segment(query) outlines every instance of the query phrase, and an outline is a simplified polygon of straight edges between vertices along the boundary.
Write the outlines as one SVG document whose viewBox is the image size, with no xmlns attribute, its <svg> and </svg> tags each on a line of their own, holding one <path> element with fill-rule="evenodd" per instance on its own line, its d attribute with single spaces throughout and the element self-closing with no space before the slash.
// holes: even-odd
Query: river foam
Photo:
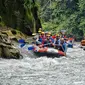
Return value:
<svg viewBox="0 0 85 85">
<path fill-rule="evenodd" d="M 9 59 L 11 60 L 1 59 L 0 60 L 0 85 L 85 85 L 85 51 L 84 51 L 81 49 L 80 48 L 68 49 L 67 55 L 68 55 L 67 57 L 55 58 L 48 58 L 45 56 L 43 56 L 39 58 L 35 58 L 35 56 L 30 52 L 27 51 L 27 47 L 27 46 L 22 49 L 18 47 L 23 55 L 24 57 L 23 59 L 19 60 Z M 25 52 L 26 50 L 26 53 L 23 52 Z M 32 59 L 31 57 L 32 56 Z M 33 57 L 34 56 L 34 59 Z"/>
</svg>

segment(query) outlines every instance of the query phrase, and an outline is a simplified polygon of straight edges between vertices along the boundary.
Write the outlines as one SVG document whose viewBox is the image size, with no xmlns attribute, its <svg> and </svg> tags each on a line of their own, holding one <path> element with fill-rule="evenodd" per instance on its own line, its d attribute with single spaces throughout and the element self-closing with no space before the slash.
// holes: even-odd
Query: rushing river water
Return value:
<svg viewBox="0 0 85 85">
<path fill-rule="evenodd" d="M 45 56 L 43 56 L 39 58 L 35 58 L 36 57 L 30 53 L 32 52 L 27 52 L 27 47 L 25 47 L 19 51 L 23 52 L 22 53 L 24 57 L 23 59 L 18 60 L 10 59 L 11 60 L 4 59 L 0 59 L 0 85 L 85 85 L 85 51 L 81 50 L 83 49 L 77 47 L 73 49 L 68 49 L 67 55 L 68 55 L 67 57 L 55 58 L 48 58 Z M 32 59 L 31 57 L 32 56 Z M 33 57 L 34 56 L 34 59 Z"/>
</svg>

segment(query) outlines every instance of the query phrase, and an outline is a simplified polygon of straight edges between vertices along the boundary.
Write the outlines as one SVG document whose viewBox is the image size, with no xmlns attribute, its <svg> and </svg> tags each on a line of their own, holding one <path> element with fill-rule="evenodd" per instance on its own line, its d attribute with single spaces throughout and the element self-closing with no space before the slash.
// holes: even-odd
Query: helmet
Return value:
<svg viewBox="0 0 85 85">
<path fill-rule="evenodd" d="M 44 34 L 44 32 L 41 32 L 41 34 Z"/>
<path fill-rule="evenodd" d="M 37 34 L 35 33 L 31 34 L 34 36 Z"/>
<path fill-rule="evenodd" d="M 45 36 L 51 36 L 49 34 Z"/>
<path fill-rule="evenodd" d="M 64 41 L 64 38 L 59 39 L 63 41 Z"/>
<path fill-rule="evenodd" d="M 41 33 L 41 30 L 39 30 L 38 33 Z"/>
<path fill-rule="evenodd" d="M 51 35 L 51 32 L 48 32 L 49 35 Z"/>
<path fill-rule="evenodd" d="M 42 28 L 39 28 L 40 31 Z"/>
<path fill-rule="evenodd" d="M 59 36 L 59 34 L 56 34 L 56 36 Z"/>
</svg>

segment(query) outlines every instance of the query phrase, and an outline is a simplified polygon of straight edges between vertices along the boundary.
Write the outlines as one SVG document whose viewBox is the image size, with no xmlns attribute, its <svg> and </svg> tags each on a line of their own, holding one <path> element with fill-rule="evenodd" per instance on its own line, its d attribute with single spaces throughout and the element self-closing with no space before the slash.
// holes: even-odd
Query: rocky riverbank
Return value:
<svg viewBox="0 0 85 85">
<path fill-rule="evenodd" d="M 7 30 L 0 30 L 0 57 L 3 58 L 12 59 L 10 58 L 15 59 L 20 59 L 21 57 L 21 55 L 19 51 L 14 45 L 13 41 L 16 41 L 14 42 L 18 41 L 18 39 L 22 38 L 26 39 L 26 36 L 22 33 L 21 33 L 18 31 L 14 30 L 10 29 L 12 30 L 9 29 Z"/>
</svg>

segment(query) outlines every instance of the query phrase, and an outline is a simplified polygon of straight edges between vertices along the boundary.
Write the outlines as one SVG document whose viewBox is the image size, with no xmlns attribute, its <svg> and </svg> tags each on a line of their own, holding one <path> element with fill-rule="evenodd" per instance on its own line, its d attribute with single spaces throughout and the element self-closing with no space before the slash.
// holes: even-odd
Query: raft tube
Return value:
<svg viewBox="0 0 85 85">
<path fill-rule="evenodd" d="M 85 49 L 85 40 L 82 40 L 81 43 L 81 49 L 82 47 L 84 51 Z"/>
<path fill-rule="evenodd" d="M 81 47 L 84 51 L 85 50 L 85 46 L 80 46 L 80 49 Z"/>
<path fill-rule="evenodd" d="M 55 57 L 65 56 L 65 53 L 56 49 L 52 48 L 44 47 L 46 48 L 41 48 L 38 50 L 37 51 L 35 47 L 34 53 L 35 55 L 40 56 Z"/>
<path fill-rule="evenodd" d="M 82 46 L 85 46 L 85 40 L 82 40 L 81 43 Z"/>
</svg>

